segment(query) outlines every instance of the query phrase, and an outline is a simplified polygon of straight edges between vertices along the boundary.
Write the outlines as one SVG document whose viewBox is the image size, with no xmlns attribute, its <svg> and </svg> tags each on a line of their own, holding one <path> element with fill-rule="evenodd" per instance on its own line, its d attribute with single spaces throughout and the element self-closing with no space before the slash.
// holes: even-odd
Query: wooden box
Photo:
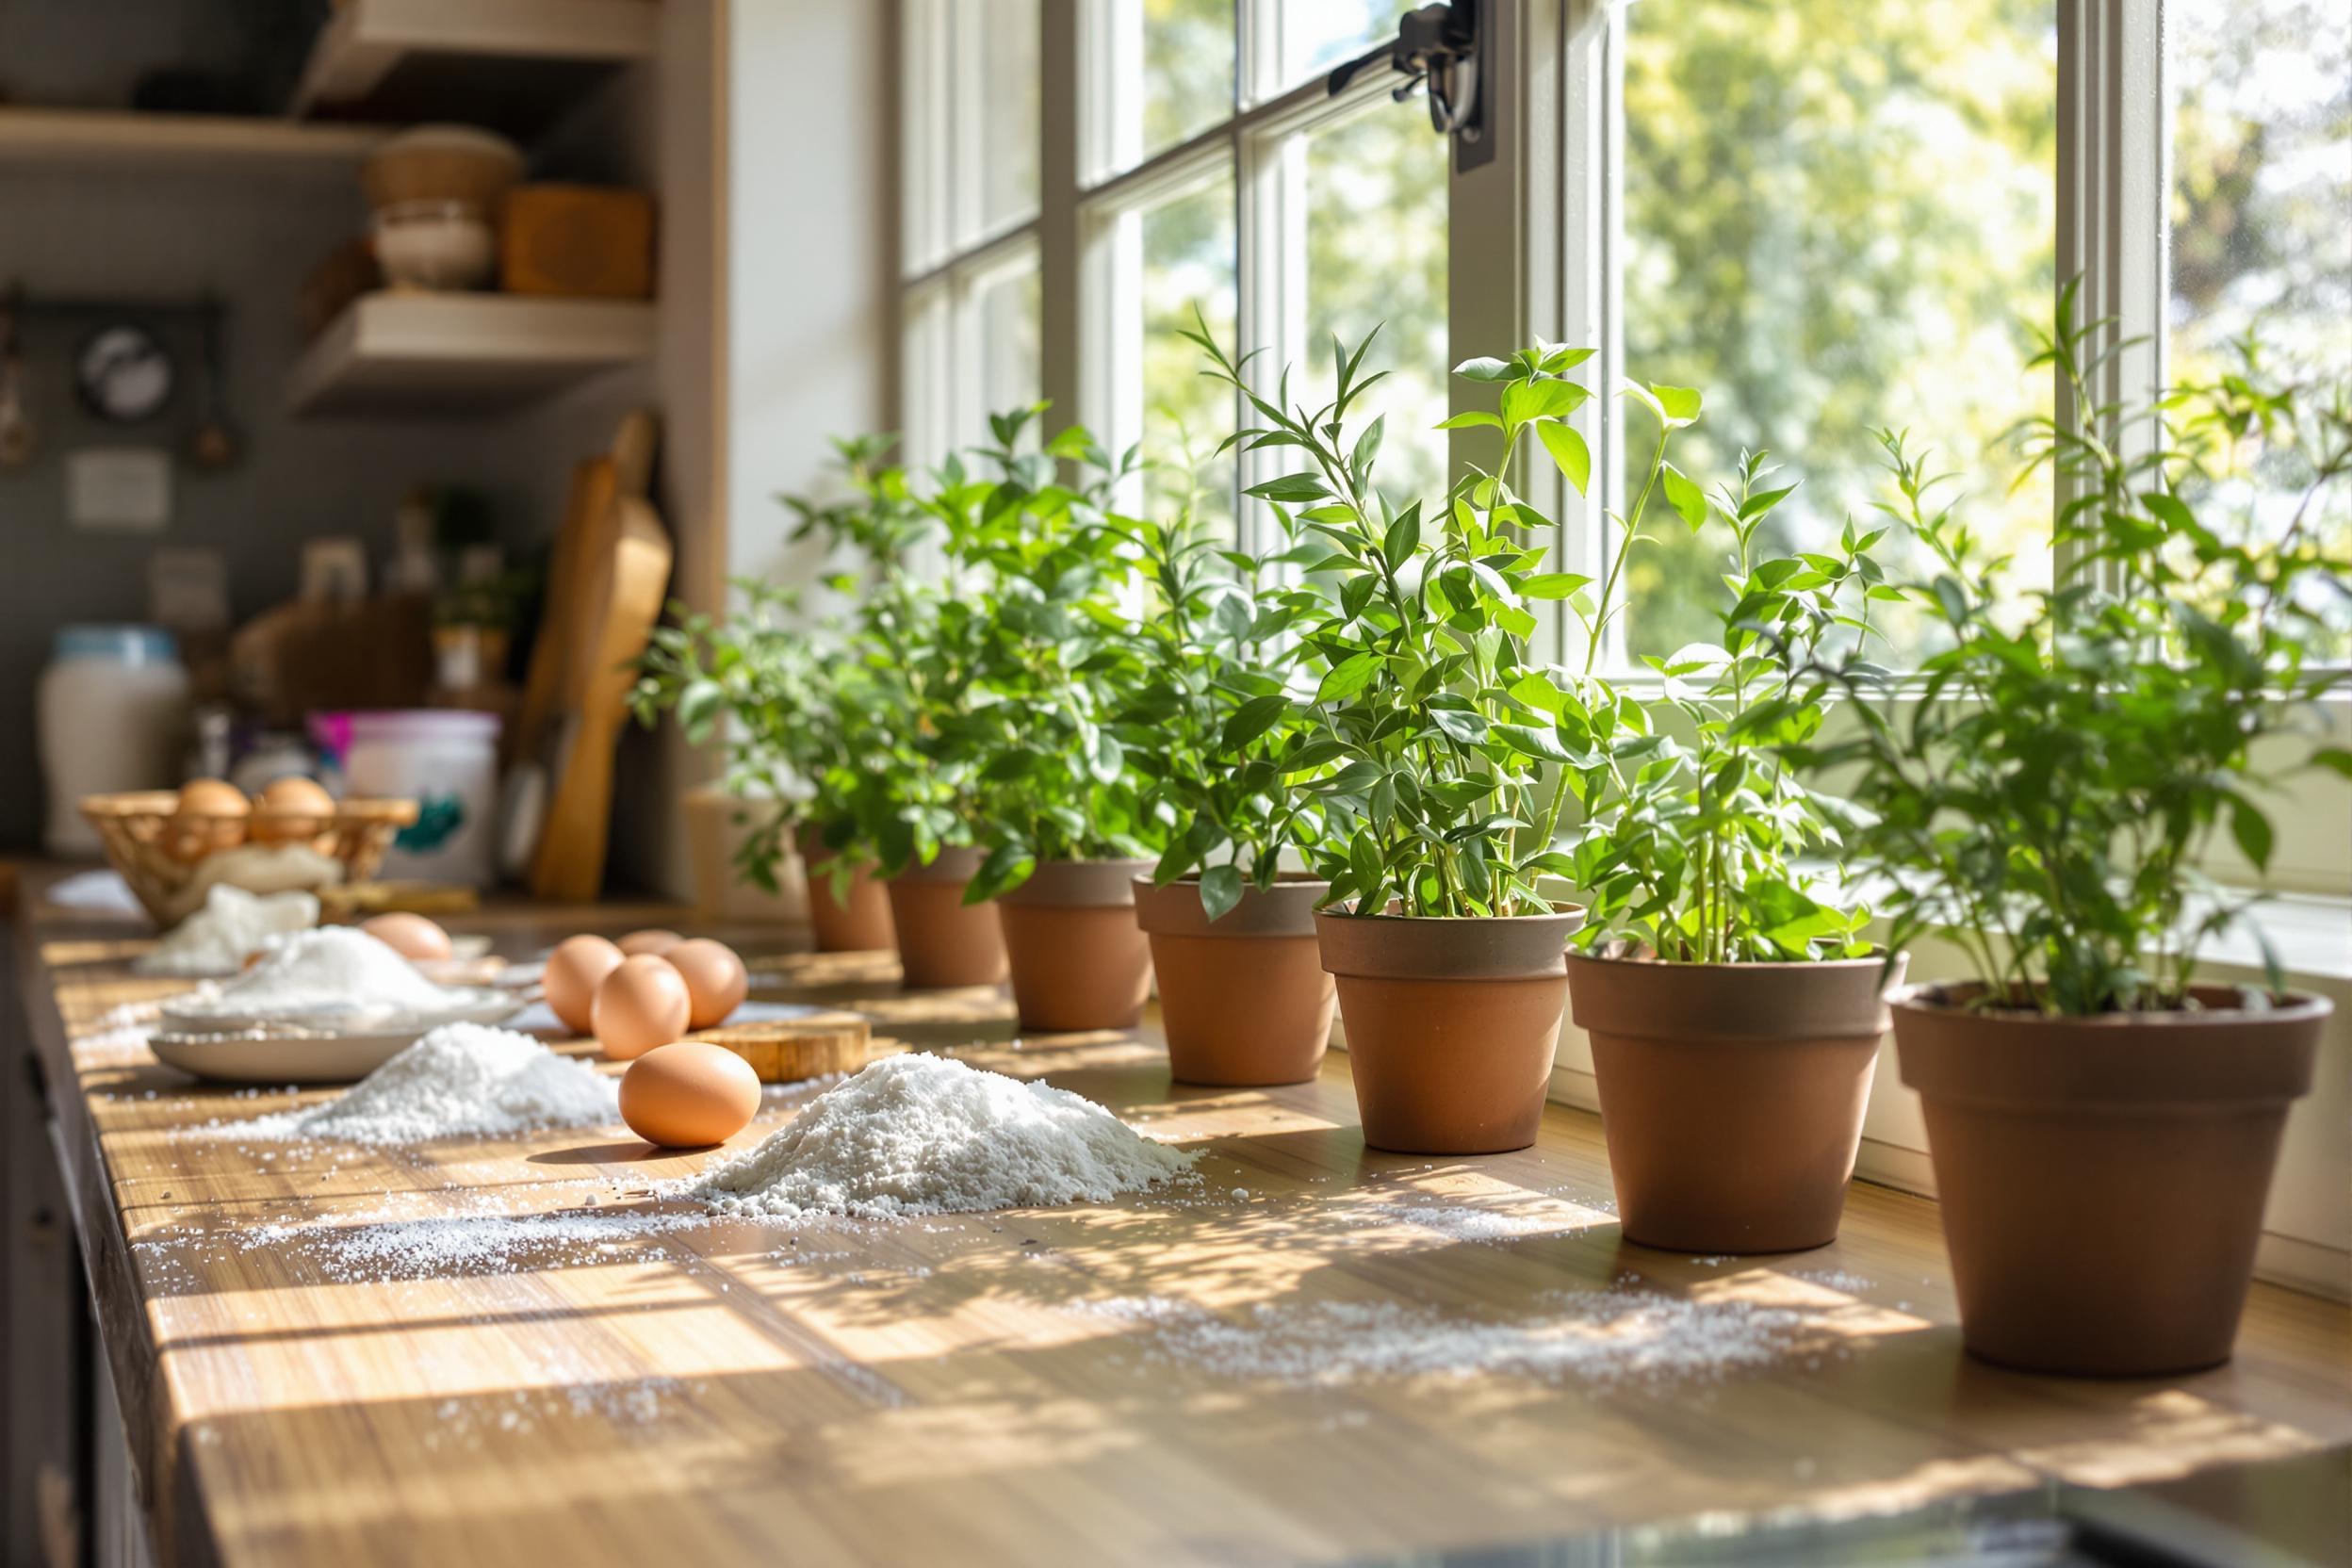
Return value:
<svg viewBox="0 0 2352 1568">
<path fill-rule="evenodd" d="M 654 293 L 654 202 L 648 193 L 631 189 L 553 184 L 517 185 L 507 192 L 499 211 L 500 287 L 508 293 L 575 298 L 644 299 Z"/>
</svg>

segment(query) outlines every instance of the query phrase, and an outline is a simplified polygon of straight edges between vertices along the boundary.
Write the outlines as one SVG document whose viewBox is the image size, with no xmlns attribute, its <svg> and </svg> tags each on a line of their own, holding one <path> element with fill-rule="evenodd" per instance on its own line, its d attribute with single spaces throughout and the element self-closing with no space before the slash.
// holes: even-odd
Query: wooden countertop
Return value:
<svg viewBox="0 0 2352 1568">
<path fill-rule="evenodd" d="M 103 1331 L 159 1555 L 168 1563 L 762 1561 L 842 1564 L 1278 1562 L 1508 1543 L 1704 1511 L 1861 1513 L 2063 1479 L 2116 1485 L 2352 1441 L 2352 1315 L 2344 1307 L 2258 1284 L 2231 1365 L 2172 1380 L 2093 1382 L 2012 1375 L 1964 1357 L 1933 1204 L 1857 1184 L 1838 1245 L 1792 1257 L 1691 1259 L 1620 1241 L 1597 1119 L 1555 1106 L 1533 1151 L 1469 1160 L 1369 1153 L 1356 1132 L 1344 1055 L 1316 1083 L 1266 1092 L 1172 1087 L 1151 1031 L 957 1050 L 964 1060 L 1077 1089 L 1151 1132 L 1202 1150 L 1200 1184 L 1104 1205 L 846 1227 L 706 1223 L 605 1238 L 595 1228 L 651 1182 L 703 1164 L 592 1131 L 377 1152 L 261 1146 L 195 1130 L 289 1102 L 198 1086 L 155 1063 L 121 1013 L 178 988 L 129 975 L 123 930 L 35 911 L 17 923 L 21 990 L 47 1073 Z M 1245 1378 L 1203 1360 L 1143 1317 L 1188 1302 L 1245 1324 L 1257 1305 L 1294 1324 L 1323 1303 L 1393 1303 L 1454 1323 L 1556 1320 L 1558 1295 L 1630 1280 L 1642 1291 L 1796 1308 L 1803 1335 L 1768 1364 L 1703 1377 Z M 453 920 L 521 953 L 576 928 L 644 924 L 661 911 L 609 908 Z M 829 1001 L 888 994 L 888 965 L 858 960 L 796 971 Z M 898 1018 L 951 1037 L 996 1011 L 965 999 L 939 1010 L 900 1000 Z M 500 1217 L 562 1211 L 565 1227 L 521 1245 Z M 424 1241 L 436 1262 L 412 1269 L 383 1261 Z M 774 1102 L 740 1144 L 790 1115 Z M 1468 1210 L 1505 1216 L 1473 1240 Z"/>
</svg>

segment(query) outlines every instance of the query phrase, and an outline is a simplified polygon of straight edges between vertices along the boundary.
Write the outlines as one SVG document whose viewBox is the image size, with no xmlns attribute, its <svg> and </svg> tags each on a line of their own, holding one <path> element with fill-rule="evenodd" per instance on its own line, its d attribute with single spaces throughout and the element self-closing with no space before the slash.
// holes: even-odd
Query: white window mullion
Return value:
<svg viewBox="0 0 2352 1568">
<path fill-rule="evenodd" d="M 1241 351 L 1257 351 L 1243 368 L 1249 389 L 1270 401 L 1278 399 L 1283 366 L 1294 358 L 1303 335 L 1303 204 L 1297 194 L 1303 184 L 1303 148 L 1295 138 L 1236 134 L 1237 335 Z M 1287 448 L 1239 453 L 1239 486 L 1244 490 L 1283 473 Z M 1280 543 L 1268 535 L 1258 505 L 1244 506 L 1239 532 L 1241 548 L 1264 552 Z M 1237 429 L 1263 423 L 1237 395 Z"/>
<path fill-rule="evenodd" d="M 1079 0 L 1044 0 L 1039 8 L 1040 130 L 1040 207 L 1038 226 L 1041 303 L 1041 394 L 1054 404 L 1047 429 L 1056 429 L 1080 417 L 1086 403 L 1086 379 L 1082 356 L 1082 322 L 1085 290 L 1085 246 L 1080 198 L 1085 121 L 1082 103 L 1084 9 Z"/>
<path fill-rule="evenodd" d="M 1559 341 L 1595 350 L 1582 379 L 1592 394 L 1575 419 L 1592 453 L 1592 474 L 1583 496 L 1568 489 L 1561 500 L 1560 569 L 1591 577 L 1596 599 L 1613 541 L 1609 514 L 1624 514 L 1625 404 L 1615 393 L 1625 376 L 1618 266 L 1623 253 L 1623 117 L 1620 46 L 1611 0 L 1566 0 L 1560 24 L 1558 101 L 1560 122 L 1558 223 Z M 1563 605 L 1556 612 L 1559 659 L 1572 668 L 1583 665 L 1586 655 L 1582 629 Z M 1609 628 L 1600 655 L 1601 667 L 1621 665 L 1626 659 L 1622 613 Z"/>
<path fill-rule="evenodd" d="M 2059 91 L 2057 272 L 2060 287 L 2078 276 L 2077 323 L 2111 320 L 2108 341 L 2123 345 L 2095 372 L 2090 393 L 2099 407 L 2142 407 L 2162 382 L 2169 152 L 2161 0 L 2117 7 L 2105 0 L 2061 0 L 2058 12 Z M 2148 451 L 2160 436 L 2151 415 L 2108 433 L 2128 453 Z M 2087 416 L 2062 384 L 2057 389 L 2056 416 L 2074 424 Z M 2061 577 L 2076 568 L 2078 550 L 2060 549 L 2056 568 Z M 2053 500 L 2062 509 L 2072 497 L 2062 479 Z"/>
</svg>

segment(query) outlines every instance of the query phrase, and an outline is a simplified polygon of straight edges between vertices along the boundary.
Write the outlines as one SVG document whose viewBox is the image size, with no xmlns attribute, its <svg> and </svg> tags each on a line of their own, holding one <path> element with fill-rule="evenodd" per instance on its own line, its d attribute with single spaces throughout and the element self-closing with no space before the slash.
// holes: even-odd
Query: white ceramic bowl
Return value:
<svg viewBox="0 0 2352 1568">
<path fill-rule="evenodd" d="M 476 208 L 455 202 L 410 202 L 383 208 L 375 214 L 373 241 L 378 262 L 387 281 L 394 286 L 435 291 L 459 291 L 479 288 L 491 279 L 496 260 L 496 243 L 491 226 Z"/>
</svg>

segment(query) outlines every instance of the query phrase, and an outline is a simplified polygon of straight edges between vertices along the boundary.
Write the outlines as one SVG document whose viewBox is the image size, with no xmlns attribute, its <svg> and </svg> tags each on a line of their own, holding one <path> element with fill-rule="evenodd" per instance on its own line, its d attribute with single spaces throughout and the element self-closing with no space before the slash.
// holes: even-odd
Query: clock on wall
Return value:
<svg viewBox="0 0 2352 1568">
<path fill-rule="evenodd" d="M 82 404 L 94 416 L 118 424 L 139 423 L 153 417 L 169 403 L 174 381 L 173 362 L 155 335 L 138 325 L 123 323 L 100 328 L 84 345 L 75 360 L 75 383 Z"/>
</svg>

